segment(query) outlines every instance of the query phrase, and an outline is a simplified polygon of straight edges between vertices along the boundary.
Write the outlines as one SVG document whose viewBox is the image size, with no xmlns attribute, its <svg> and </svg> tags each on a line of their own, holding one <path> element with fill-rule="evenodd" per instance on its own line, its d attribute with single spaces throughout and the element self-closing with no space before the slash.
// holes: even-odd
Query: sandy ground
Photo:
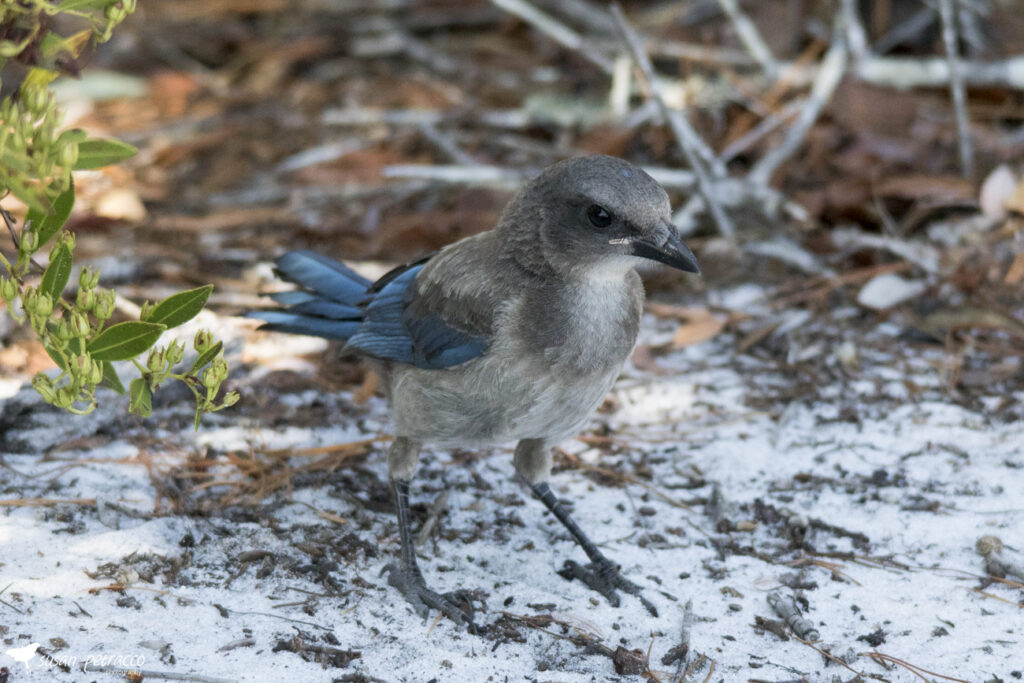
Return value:
<svg viewBox="0 0 1024 683">
<path fill-rule="evenodd" d="M 856 312 L 838 310 L 823 322 L 782 325 L 768 345 L 815 368 L 813 375 L 756 354 L 737 355 L 732 334 L 656 357 L 656 366 L 630 364 L 583 440 L 566 443 L 553 484 L 583 526 L 658 607 L 654 619 L 629 595 L 619 608 L 556 573 L 565 559 L 585 559 L 556 521 L 513 480 L 510 453 L 425 452 L 413 493 L 417 526 L 444 490 L 450 494 L 419 554 L 428 582 L 438 590 L 475 589 L 479 636 L 445 621 L 420 620 L 381 574 L 398 550 L 395 517 L 388 509 L 382 444 L 334 471 L 302 476 L 258 505 L 206 506 L 176 515 L 154 484 L 191 454 L 230 474 L 223 454 L 348 443 L 387 434 L 386 407 L 379 397 L 355 406 L 349 394 L 302 390 L 269 397 L 260 382 L 268 368 L 250 368 L 242 389 L 249 405 L 274 403 L 276 419 L 266 422 L 256 410 L 221 413 L 193 434 L 185 408 L 165 404 L 146 422 L 123 416 L 124 406 L 113 400 L 88 418 L 70 418 L 43 406 L 31 392 L 6 384 L 0 498 L 95 499 L 95 503 L 0 509 L 0 680 L 115 680 L 117 673 L 82 674 L 81 667 L 132 667 L 192 676 L 184 680 L 305 681 L 633 681 L 625 651 L 649 652 L 648 677 L 661 681 L 1018 680 L 1024 670 L 1024 587 L 987 581 L 976 543 L 981 536 L 999 537 L 1007 558 L 1024 557 L 1024 426 L 1021 393 L 954 401 L 944 389 L 942 349 L 908 348 L 893 323 L 866 323 L 856 335 L 848 331 Z M 768 600 L 773 594 L 797 606 L 821 638 L 813 644 L 798 641 Z M 310 371 L 293 340 L 263 337 L 263 355 L 279 355 L 278 366 Z M 640 344 L 657 346 L 671 338 L 674 325 L 646 315 Z M 232 355 L 254 336 L 244 323 L 223 319 L 219 333 L 232 337 Z M 720 303 L 756 310 L 757 297 L 734 291 Z M 897 658 L 922 669 L 917 674 L 868 653 Z"/>
</svg>

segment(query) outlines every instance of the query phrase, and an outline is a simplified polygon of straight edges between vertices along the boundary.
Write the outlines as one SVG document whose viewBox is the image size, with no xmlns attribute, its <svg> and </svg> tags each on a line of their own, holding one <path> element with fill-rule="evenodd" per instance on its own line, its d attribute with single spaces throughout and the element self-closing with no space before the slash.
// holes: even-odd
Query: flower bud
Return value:
<svg viewBox="0 0 1024 683">
<path fill-rule="evenodd" d="M 34 231 L 23 233 L 22 238 L 20 251 L 27 254 L 34 253 L 38 248 L 38 237 Z"/>
<path fill-rule="evenodd" d="M 72 168 L 78 159 L 79 154 L 78 143 L 66 143 L 61 146 L 60 151 L 58 156 L 61 166 L 67 169 Z"/>
<path fill-rule="evenodd" d="M 69 365 L 69 369 L 72 375 L 87 378 L 92 370 L 92 358 L 87 352 L 80 355 L 72 356 Z"/>
<path fill-rule="evenodd" d="M 164 351 L 161 349 L 154 349 L 150 351 L 147 360 L 147 369 L 151 372 L 156 373 L 161 371 L 164 367 L 165 362 L 164 357 Z"/>
<path fill-rule="evenodd" d="M 32 308 L 30 312 L 40 317 L 45 318 L 49 317 L 53 310 L 53 300 L 45 294 L 38 293 L 33 297 Z"/>
<path fill-rule="evenodd" d="M 105 321 L 111 317 L 114 311 L 116 295 L 112 290 L 104 290 L 99 292 L 96 304 L 93 310 L 93 314 L 98 320 Z"/>
<path fill-rule="evenodd" d="M 178 341 L 173 341 L 168 346 L 165 352 L 165 356 L 168 366 L 172 367 L 181 361 L 184 356 L 184 344 Z"/>
<path fill-rule="evenodd" d="M 103 366 L 101 362 L 94 360 L 93 359 L 90 373 L 88 379 L 88 383 L 92 385 L 98 385 L 103 379 Z"/>
<path fill-rule="evenodd" d="M 48 403 L 54 403 L 56 399 L 56 393 L 53 386 L 52 380 L 45 374 L 39 373 L 33 377 L 32 384 L 37 393 Z"/>
<path fill-rule="evenodd" d="M 17 283 L 12 278 L 4 277 L 0 279 L 0 295 L 4 300 L 8 302 L 8 305 L 17 297 L 18 293 Z"/>
<path fill-rule="evenodd" d="M 90 266 L 86 266 L 81 270 L 79 280 L 79 287 L 82 289 L 95 289 L 98 284 L 100 275 L 98 271 Z"/>
<path fill-rule="evenodd" d="M 70 386 L 65 385 L 56 389 L 56 395 L 52 404 L 60 408 L 67 408 L 73 405 L 76 396 Z"/>
<path fill-rule="evenodd" d="M 58 340 L 62 342 L 67 342 L 72 336 L 71 329 L 68 320 L 65 318 L 59 321 L 52 329 L 53 336 Z"/>
<path fill-rule="evenodd" d="M 71 322 L 70 326 L 72 335 L 83 338 L 88 337 L 91 333 L 91 327 L 86 316 L 82 313 L 78 311 L 73 311 L 71 317 Z"/>
<path fill-rule="evenodd" d="M 76 296 L 76 305 L 80 310 L 87 311 L 93 310 L 97 302 L 97 299 L 95 291 L 91 289 L 79 289 Z"/>
<path fill-rule="evenodd" d="M 232 406 L 237 403 L 240 399 L 240 394 L 236 391 L 231 391 L 226 394 L 223 398 L 222 403 L 224 407 L 228 407 Z"/>
<path fill-rule="evenodd" d="M 197 352 L 202 353 L 213 345 L 213 337 L 211 332 L 205 329 L 201 329 L 196 333 L 193 344 L 194 348 Z"/>
</svg>

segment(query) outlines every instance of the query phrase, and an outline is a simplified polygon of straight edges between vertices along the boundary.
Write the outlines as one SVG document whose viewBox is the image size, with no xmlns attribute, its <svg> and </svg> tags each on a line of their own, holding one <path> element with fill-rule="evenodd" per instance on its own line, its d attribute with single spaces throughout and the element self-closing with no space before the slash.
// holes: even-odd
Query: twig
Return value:
<svg viewBox="0 0 1024 683">
<path fill-rule="evenodd" d="M 451 137 L 443 133 L 436 128 L 433 123 L 427 122 L 423 122 L 418 127 L 421 133 L 452 161 L 458 164 L 473 167 L 480 166 L 480 163 L 470 155 L 459 148 Z"/>
<path fill-rule="evenodd" d="M 5 209 L 0 206 L 0 214 L 10 234 L 13 243 L 16 250 L 20 248 L 20 241 L 14 224 L 14 220 L 10 213 Z M 35 268 L 40 273 L 45 272 L 45 268 L 33 258 L 30 259 L 30 266 Z M 23 227 L 23 229 L 27 228 L 29 224 L 27 222 Z"/>
<path fill-rule="evenodd" d="M 251 647 L 255 645 L 257 641 L 253 638 L 249 637 L 230 642 L 222 647 L 218 648 L 217 652 L 227 652 L 242 647 Z"/>
<path fill-rule="evenodd" d="M 613 66 L 612 60 L 594 48 L 591 41 L 570 29 L 553 17 L 545 13 L 523 0 L 491 0 L 492 4 L 506 11 L 519 17 L 543 33 L 562 46 L 579 53 L 607 73 L 611 74 Z"/>
<path fill-rule="evenodd" d="M 781 109 L 764 118 L 755 126 L 730 143 L 720 154 L 720 158 L 727 163 L 741 154 L 802 110 L 806 104 L 806 99 L 799 98 L 785 104 Z"/>
<path fill-rule="evenodd" d="M 731 221 L 718 201 L 707 170 L 703 164 L 706 159 L 709 163 L 710 171 L 716 178 L 724 178 L 727 174 L 723 163 L 719 160 L 691 126 L 683 113 L 669 108 L 665 100 L 661 83 L 636 34 L 628 23 L 620 6 L 613 3 L 611 9 L 621 38 L 630 51 L 635 62 L 643 74 L 653 97 L 657 102 L 662 116 L 671 129 L 678 144 L 696 177 L 698 191 L 706 203 L 720 231 L 724 236 L 731 237 L 735 232 Z"/>
<path fill-rule="evenodd" d="M 743 11 L 736 0 L 718 0 L 718 3 L 735 27 L 739 39 L 750 54 L 760 65 L 768 77 L 772 77 L 778 72 L 779 66 L 777 62 L 752 21 Z"/>
<path fill-rule="evenodd" d="M 873 57 L 866 59 L 857 66 L 857 75 L 861 80 L 875 85 L 905 89 L 921 87 L 926 88 L 942 87 L 950 84 L 951 79 L 950 62 L 946 57 L 922 58 Z M 965 85 L 976 87 L 999 87 L 1019 89 L 1024 87 L 1024 56 L 1014 56 L 1001 61 L 987 62 L 958 60 L 958 66 Z"/>
<path fill-rule="evenodd" d="M 846 36 L 849 43 L 849 48 L 855 60 L 859 61 L 868 55 L 867 37 L 861 20 L 857 0 L 842 0 L 841 9 L 846 29 Z"/>
<path fill-rule="evenodd" d="M 125 676 L 127 680 L 134 680 L 141 681 L 147 679 L 156 679 L 182 681 L 188 681 L 198 683 L 234 683 L 234 679 L 227 679 L 194 674 L 135 669 L 134 668 L 104 665 L 91 665 L 88 661 L 83 664 L 82 671 L 86 673 L 96 672 L 121 674 Z"/>
<path fill-rule="evenodd" d="M 949 66 L 951 98 L 953 102 L 958 140 L 958 148 L 963 177 L 972 178 L 974 169 L 973 149 L 970 137 L 969 121 L 966 102 L 966 89 L 959 54 L 957 20 L 953 0 L 938 0 L 943 29 L 942 34 Z"/>
<path fill-rule="evenodd" d="M 446 505 L 448 497 L 448 490 L 442 490 L 435 499 L 421 528 L 417 535 L 415 543 L 416 548 L 421 548 L 425 545 L 438 521 Z"/>
<path fill-rule="evenodd" d="M 0 499 L 0 507 L 51 507 L 64 504 L 73 505 L 96 506 L 96 498 L 59 499 L 51 498 L 22 498 L 20 499 Z"/>
<path fill-rule="evenodd" d="M 768 593 L 767 601 L 779 617 L 781 617 L 792 630 L 798 638 L 812 642 L 820 640 L 820 635 L 812 622 L 801 615 L 798 607 L 791 596 L 785 596 L 778 592 Z"/>
<path fill-rule="evenodd" d="M 0 598 L 0 603 L 12 609 L 20 614 L 23 614 L 22 610 L 7 602 L 1 599 Z M 0 595 L 7 591 L 13 583 L 10 583 L 0 591 Z"/>
<path fill-rule="evenodd" d="M 486 165 L 431 165 L 399 164 L 384 167 L 381 174 L 387 178 L 407 178 L 424 179 L 438 182 L 515 189 L 532 176 L 531 172 Z M 644 170 L 663 186 L 673 189 L 691 189 L 696 181 L 694 174 L 688 171 L 661 167 L 643 167 Z"/>
<path fill-rule="evenodd" d="M 832 95 L 842 76 L 847 62 L 847 50 L 839 30 L 834 30 L 834 37 L 832 43 L 823 60 L 822 64 L 813 84 L 807 105 L 789 129 L 782 143 L 763 157 L 749 173 L 748 178 L 756 184 L 768 185 L 776 171 L 796 152 Z"/>
<path fill-rule="evenodd" d="M 512 189 L 518 188 L 527 179 L 527 175 L 517 170 L 485 165 L 422 165 L 401 164 L 383 167 L 381 175 L 386 178 L 410 178 L 425 179 L 437 182 L 451 183 Z"/>
<path fill-rule="evenodd" d="M 875 54 L 885 54 L 906 40 L 919 34 L 931 24 L 935 17 L 935 10 L 931 7 L 924 7 L 909 18 L 891 29 L 876 42 L 872 49 Z"/>
<path fill-rule="evenodd" d="M 823 649 L 816 646 L 807 640 L 797 637 L 795 639 L 802 644 L 809 647 L 817 652 L 827 659 L 836 663 L 844 667 L 850 671 L 862 677 L 864 676 L 863 672 L 858 671 L 841 659 Z"/>
<path fill-rule="evenodd" d="M 692 609 L 692 600 L 687 600 L 684 606 L 680 637 L 679 643 L 671 648 L 661 659 L 661 663 L 666 666 L 677 663 L 675 680 L 682 680 L 683 676 L 683 672 L 687 662 L 690 651 L 691 644 L 690 628 L 694 619 Z"/>
<path fill-rule="evenodd" d="M 971 683 L 963 679 L 948 676 L 934 672 L 912 664 L 896 657 L 874 651 L 870 652 L 858 653 L 858 656 L 868 657 L 878 662 L 890 662 L 903 667 L 923 680 L 929 683 L 929 679 L 922 675 L 922 672 L 929 675 L 934 676 L 957 683 Z"/>
<path fill-rule="evenodd" d="M 646 46 L 650 54 L 661 57 L 668 57 L 697 62 L 715 63 L 739 67 L 748 67 L 757 65 L 756 61 L 743 52 L 691 43 L 669 40 L 647 39 Z"/>
</svg>

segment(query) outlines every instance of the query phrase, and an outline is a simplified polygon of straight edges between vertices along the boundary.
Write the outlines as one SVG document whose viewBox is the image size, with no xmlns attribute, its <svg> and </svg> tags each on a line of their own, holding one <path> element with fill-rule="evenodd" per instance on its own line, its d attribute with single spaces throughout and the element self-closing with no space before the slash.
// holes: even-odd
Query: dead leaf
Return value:
<svg viewBox="0 0 1024 683">
<path fill-rule="evenodd" d="M 1016 337 L 1024 338 L 1024 323 L 1014 317 L 995 310 L 969 307 L 941 309 L 930 314 L 919 320 L 916 327 L 940 340 L 944 338 L 946 332 L 961 329 L 985 328 L 1001 330 Z"/>
<path fill-rule="evenodd" d="M 352 399 L 356 405 L 363 405 L 375 394 L 380 384 L 380 376 L 374 370 L 367 370 L 360 387 L 354 393 Z"/>
<path fill-rule="evenodd" d="M 1019 284 L 1024 280 L 1024 252 L 1016 255 L 1014 260 L 1007 272 L 1004 278 L 1004 284 L 1012 286 Z"/>
<path fill-rule="evenodd" d="M 656 360 L 651 352 L 651 348 L 646 345 L 638 345 L 635 349 L 632 355 L 632 363 L 635 368 L 642 371 L 650 372 L 657 375 L 666 375 L 669 371 L 657 364 Z"/>
<path fill-rule="evenodd" d="M 1007 210 L 1024 215 L 1024 181 L 1020 181 L 1017 185 L 1011 195 L 1005 200 L 1004 205 Z"/>
<path fill-rule="evenodd" d="M 878 185 L 876 189 L 879 196 L 892 197 L 907 200 L 928 200 L 958 203 L 974 200 L 975 194 L 973 184 L 969 181 L 958 177 L 950 176 L 921 175 L 903 175 L 887 178 Z"/>
<path fill-rule="evenodd" d="M 673 348 L 681 348 L 702 343 L 715 337 L 723 330 L 727 321 L 724 317 L 717 316 L 706 309 L 691 309 L 692 315 L 676 331 L 673 337 L 672 344 Z"/>
</svg>

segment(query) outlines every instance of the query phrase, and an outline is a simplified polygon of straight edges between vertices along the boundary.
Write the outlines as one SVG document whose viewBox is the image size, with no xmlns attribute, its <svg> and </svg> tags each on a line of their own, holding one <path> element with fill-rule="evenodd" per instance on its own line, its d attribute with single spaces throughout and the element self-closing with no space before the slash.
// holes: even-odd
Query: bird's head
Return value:
<svg viewBox="0 0 1024 683">
<path fill-rule="evenodd" d="M 621 159 L 604 155 L 574 158 L 554 164 L 525 186 L 507 208 L 502 219 L 501 228 L 519 250 L 539 250 L 545 262 L 559 270 L 600 269 L 625 269 L 636 264 L 638 258 L 654 260 L 686 272 L 701 273 L 696 257 L 682 241 L 672 223 L 670 202 L 664 189 L 646 172 Z"/>
</svg>

